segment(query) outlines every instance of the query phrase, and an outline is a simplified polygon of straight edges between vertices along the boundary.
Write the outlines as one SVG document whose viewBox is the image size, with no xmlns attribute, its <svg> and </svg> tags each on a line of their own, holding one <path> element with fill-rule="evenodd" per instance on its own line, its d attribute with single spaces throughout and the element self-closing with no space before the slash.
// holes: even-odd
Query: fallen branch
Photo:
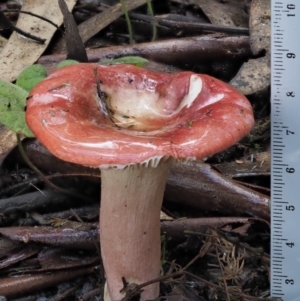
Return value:
<svg viewBox="0 0 300 301">
<path fill-rule="evenodd" d="M 173 39 L 123 46 L 116 46 L 87 50 L 88 58 L 90 62 L 95 62 L 102 60 L 112 59 L 125 56 L 141 56 L 152 60 L 170 64 L 178 64 L 195 63 L 203 62 L 209 59 L 239 59 L 252 57 L 252 53 L 250 48 L 248 36 L 218 37 L 211 35 L 207 36 L 202 36 L 177 39 Z M 66 58 L 66 54 L 55 54 L 41 57 L 38 62 L 46 67 L 49 72 L 53 71 L 58 63 Z"/>
</svg>

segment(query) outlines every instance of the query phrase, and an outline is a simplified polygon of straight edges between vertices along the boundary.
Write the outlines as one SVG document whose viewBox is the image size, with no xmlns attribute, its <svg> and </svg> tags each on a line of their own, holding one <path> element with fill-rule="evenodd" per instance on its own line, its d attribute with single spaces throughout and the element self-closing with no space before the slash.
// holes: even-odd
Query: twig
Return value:
<svg viewBox="0 0 300 301">
<path fill-rule="evenodd" d="M 183 30 L 187 32 L 216 32 L 229 34 L 244 35 L 249 35 L 249 28 L 228 26 L 219 25 L 187 20 L 177 20 L 173 18 L 175 17 L 170 16 L 166 17 L 156 16 L 156 17 L 152 14 L 149 16 L 137 13 L 129 13 L 130 17 L 136 20 L 145 22 L 155 24 L 159 26 L 174 30 Z"/>
<path fill-rule="evenodd" d="M 34 165 L 32 163 L 29 159 L 23 147 L 21 140 L 20 134 L 16 133 L 19 150 L 26 164 L 41 177 L 47 186 L 55 190 L 56 191 L 61 193 L 70 195 L 77 198 L 87 199 L 86 197 L 76 193 L 73 193 L 60 187 L 59 187 L 48 180 L 42 172 Z"/>
<path fill-rule="evenodd" d="M 252 54 L 250 47 L 248 36 L 217 37 L 209 36 L 197 36 L 191 38 L 171 39 L 131 45 L 114 46 L 97 49 L 87 50 L 88 56 L 90 62 L 96 62 L 102 59 L 107 59 L 118 58 L 124 56 L 139 56 L 161 62 L 172 64 L 190 63 L 195 64 L 205 61 L 208 59 L 231 59 L 250 58 Z M 56 54 L 54 55 L 41 57 L 38 62 L 45 65 L 50 70 L 56 67 L 56 63 L 64 59 L 66 54 Z M 54 66 L 50 69 L 50 65 Z"/>
<path fill-rule="evenodd" d="M 2 12 L 14 12 L 26 14 L 40 19 L 52 25 L 63 34 L 63 32 L 59 26 L 50 20 L 44 17 L 28 11 L 26 11 L 15 9 L 6 9 L 1 11 Z"/>
<path fill-rule="evenodd" d="M 8 187 L 1 190 L 0 193 L 0 197 L 2 197 L 6 195 L 10 195 L 16 190 L 22 189 L 19 192 L 13 195 L 16 196 L 21 193 L 26 189 L 27 189 L 28 185 L 33 185 L 42 181 L 44 180 L 38 176 L 39 177 L 30 178 L 21 182 Z M 90 174 L 80 173 L 74 172 L 76 173 L 60 174 L 53 174 L 45 176 L 44 174 L 44 177 L 49 180 L 53 178 L 70 177 L 77 177 L 75 176 L 84 177 L 96 177 L 100 178 L 101 176 L 97 174 Z"/>
<path fill-rule="evenodd" d="M 88 231 L 88 233 L 95 246 L 96 249 L 99 257 L 101 260 L 101 251 L 99 247 L 99 245 L 96 241 L 92 233 L 90 232 L 92 231 Z M 82 224 L 84 224 L 84 222 L 76 212 L 71 208 L 70 210 L 72 214 L 75 218 L 76 220 Z M 104 279 L 104 271 L 102 267 L 101 269 L 102 275 L 101 280 L 103 276 Z"/>
<path fill-rule="evenodd" d="M 188 267 L 189 267 L 201 257 L 203 256 L 201 252 L 199 252 L 199 254 L 194 257 L 191 261 L 182 268 L 183 271 L 186 271 Z"/>
<path fill-rule="evenodd" d="M 248 28 L 238 27 L 234 27 L 226 26 L 211 24 L 207 24 L 195 22 L 177 21 L 168 19 L 154 18 L 155 22 L 159 25 L 167 27 L 167 28 L 181 30 L 199 32 L 205 31 L 212 32 L 218 32 L 243 35 L 249 35 L 249 30 Z"/>
<path fill-rule="evenodd" d="M 99 246 L 99 245 L 95 239 L 94 235 L 93 234 L 89 228 L 88 233 L 88 234 L 95 247 L 96 250 L 99 257 L 100 263 L 99 270 L 100 268 L 100 279 L 104 279 L 105 278 L 104 274 L 105 275 L 104 267 L 102 261 L 101 250 Z M 80 223 L 84 224 L 83 220 L 80 217 L 73 209 L 70 209 L 70 210 L 73 215 Z M 101 289 L 102 296 L 104 293 L 104 284 L 102 284 L 100 289 Z"/>
<path fill-rule="evenodd" d="M 26 32 L 22 30 L 15 26 L 10 22 L 2 11 L 0 11 L 0 24 L 1 22 L 2 26 L 7 27 L 16 32 L 28 38 L 38 42 L 42 44 L 44 44 L 46 40 Z"/>
<path fill-rule="evenodd" d="M 161 277 L 156 278 L 146 282 L 139 285 L 134 285 L 134 289 L 133 293 L 132 290 L 130 293 L 132 294 L 141 292 L 142 288 L 146 286 L 150 285 L 157 282 L 161 282 L 170 278 L 173 278 L 178 277 L 184 275 L 186 269 L 189 267 L 197 260 L 201 257 L 201 253 L 200 253 L 194 257 L 187 265 L 178 271 Z M 121 301 L 123 301 L 127 300 L 128 297 L 125 296 Z M 123 290 L 126 291 L 127 286 L 125 285 Z M 123 280 L 126 282 L 126 279 Z"/>
</svg>

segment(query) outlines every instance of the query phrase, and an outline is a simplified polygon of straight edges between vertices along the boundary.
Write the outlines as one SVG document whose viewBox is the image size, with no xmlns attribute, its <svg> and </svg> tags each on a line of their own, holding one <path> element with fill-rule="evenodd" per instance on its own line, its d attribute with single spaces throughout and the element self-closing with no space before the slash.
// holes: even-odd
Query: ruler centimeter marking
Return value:
<svg viewBox="0 0 300 301">
<path fill-rule="evenodd" d="M 284 301 L 300 301 L 300 0 L 271 0 L 271 109 L 271 229 L 271 297 L 281 297 Z"/>
</svg>

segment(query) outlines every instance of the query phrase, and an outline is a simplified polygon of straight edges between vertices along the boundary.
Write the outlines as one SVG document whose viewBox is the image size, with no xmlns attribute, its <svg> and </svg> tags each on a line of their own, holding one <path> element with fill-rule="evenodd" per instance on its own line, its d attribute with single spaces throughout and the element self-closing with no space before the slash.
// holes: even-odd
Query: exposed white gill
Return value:
<svg viewBox="0 0 300 301">
<path fill-rule="evenodd" d="M 56 93 L 52 93 L 52 97 L 53 96 L 56 98 L 64 99 L 65 100 L 70 101 L 70 96 L 68 95 L 60 94 Z"/>
<path fill-rule="evenodd" d="M 31 106 L 35 106 L 51 104 L 55 99 L 57 97 L 50 93 L 43 93 L 41 94 L 35 94 L 31 97 L 30 102 L 31 102 Z"/>
<path fill-rule="evenodd" d="M 89 142 L 91 143 L 85 142 L 75 141 L 71 142 L 70 140 L 67 142 L 74 144 L 72 145 L 76 145 L 88 148 L 92 148 L 107 149 L 118 149 L 118 144 L 111 141 L 99 142 Z M 65 138 L 64 140 L 66 140 Z"/>
<path fill-rule="evenodd" d="M 202 107 L 204 107 L 210 105 L 219 101 L 223 99 L 224 97 L 224 93 L 219 93 L 211 96 L 204 102 L 203 103 Z"/>
<path fill-rule="evenodd" d="M 109 87 L 102 84 L 102 90 L 107 94 L 106 104 L 110 117 L 117 126 L 124 129 L 149 131 L 161 128 L 161 119 L 169 118 L 179 113 L 183 107 L 189 108 L 202 90 L 202 80 L 200 76 L 196 74 L 190 76 L 189 81 L 189 86 L 187 94 L 181 99 L 177 107 L 171 110 L 168 109 L 169 104 L 176 101 L 171 99 L 166 99 L 153 89 L 142 89 L 144 90 L 130 88 L 124 89 L 118 89 L 115 87 Z"/>
<path fill-rule="evenodd" d="M 189 85 L 189 89 L 188 93 L 182 100 L 179 107 L 177 109 L 174 113 L 178 113 L 182 108 L 186 106 L 188 108 L 190 107 L 201 91 L 202 89 L 203 83 L 202 85 L 202 80 L 199 75 L 194 74 L 196 75 L 191 75 Z"/>
<path fill-rule="evenodd" d="M 101 169 L 108 169 L 113 168 L 119 170 L 121 170 L 129 167 L 134 165 L 138 165 L 144 167 L 148 167 L 155 168 L 162 162 L 164 162 L 168 160 L 173 160 L 173 158 L 171 156 L 167 155 L 165 156 L 154 156 L 149 158 L 144 161 L 140 162 L 133 162 L 129 164 L 124 165 L 118 164 L 103 164 L 98 167 Z"/>
</svg>

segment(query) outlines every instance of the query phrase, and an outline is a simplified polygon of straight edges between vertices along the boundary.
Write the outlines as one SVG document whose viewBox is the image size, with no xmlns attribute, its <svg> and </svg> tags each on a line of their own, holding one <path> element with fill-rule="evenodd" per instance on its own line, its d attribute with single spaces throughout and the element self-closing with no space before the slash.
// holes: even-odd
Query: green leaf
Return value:
<svg viewBox="0 0 300 301">
<path fill-rule="evenodd" d="M 57 68 L 60 68 L 66 66 L 75 64 L 79 63 L 78 61 L 69 59 L 70 60 L 65 60 L 60 62 L 57 66 Z"/>
<path fill-rule="evenodd" d="M 148 60 L 141 57 L 135 56 L 125 56 L 127 57 L 123 57 L 112 60 L 108 60 L 100 61 L 99 63 L 102 65 L 108 65 L 125 64 L 130 64 L 134 65 L 138 67 L 141 67 L 147 63 L 148 63 Z"/>
<path fill-rule="evenodd" d="M 6 81 L 0 80 L 0 122 L 13 131 L 17 133 L 21 133 L 28 137 L 34 137 L 33 133 L 31 132 L 26 123 L 25 118 L 25 113 L 26 99 L 28 95 L 28 92 L 18 86 Z"/>
<path fill-rule="evenodd" d="M 45 78 L 47 77 L 47 72 L 44 66 L 40 64 L 36 64 L 28 67 L 23 70 L 19 75 L 16 81 L 16 85 L 17 85 L 25 90 L 29 92 L 34 86 Z"/>
</svg>

